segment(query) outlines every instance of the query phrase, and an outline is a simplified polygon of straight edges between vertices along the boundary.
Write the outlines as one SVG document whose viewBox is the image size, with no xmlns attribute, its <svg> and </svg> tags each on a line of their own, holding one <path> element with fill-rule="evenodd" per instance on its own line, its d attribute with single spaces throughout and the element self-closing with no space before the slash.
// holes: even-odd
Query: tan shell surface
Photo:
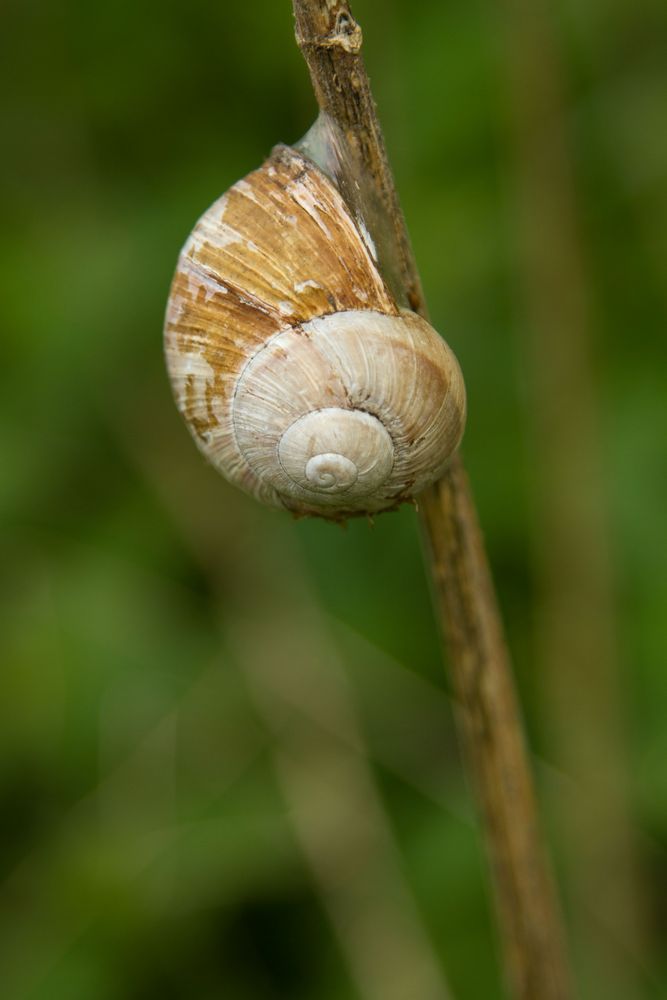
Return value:
<svg viewBox="0 0 667 1000">
<path fill-rule="evenodd" d="M 165 328 L 166 357 L 177 403 L 201 451 L 231 481 L 270 505 L 332 517 L 386 509 L 411 496 L 442 471 L 462 432 L 465 409 L 463 384 L 457 363 L 444 342 L 424 321 L 410 313 L 399 313 L 378 272 L 370 239 L 352 218 L 335 186 L 312 163 L 290 148 L 278 147 L 261 168 L 236 184 L 203 215 L 183 248 L 171 289 Z"/>
</svg>

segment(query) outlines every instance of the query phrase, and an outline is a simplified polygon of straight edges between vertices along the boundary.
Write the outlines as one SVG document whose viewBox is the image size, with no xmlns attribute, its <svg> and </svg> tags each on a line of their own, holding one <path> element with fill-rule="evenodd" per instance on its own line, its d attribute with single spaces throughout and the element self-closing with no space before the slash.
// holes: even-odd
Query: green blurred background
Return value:
<svg viewBox="0 0 667 1000">
<path fill-rule="evenodd" d="M 195 219 L 230 184 L 260 163 L 275 142 L 298 140 L 316 113 L 307 73 L 294 43 L 288 0 L 87 3 L 8 0 L 1 15 L 2 241 L 0 266 L 1 380 L 0 993 L 8 1000 L 136 1000 L 140 998 L 366 1000 L 495 999 L 503 993 L 483 853 L 456 745 L 455 720 L 412 509 L 339 528 L 265 512 L 206 468 L 175 412 L 163 367 L 160 327 L 176 255 Z M 613 1000 L 667 996 L 667 654 L 665 336 L 667 305 L 667 10 L 663 0 L 443 3 L 357 0 L 367 60 L 434 322 L 457 352 L 467 380 L 470 416 L 464 447 L 505 614 L 545 818 L 559 875 L 582 998 Z"/>
</svg>

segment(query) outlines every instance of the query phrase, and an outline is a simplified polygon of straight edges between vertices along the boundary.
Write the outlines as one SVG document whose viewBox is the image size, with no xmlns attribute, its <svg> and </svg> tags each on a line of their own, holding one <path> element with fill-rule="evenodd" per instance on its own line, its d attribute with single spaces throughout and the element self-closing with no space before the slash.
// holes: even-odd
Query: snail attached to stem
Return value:
<svg viewBox="0 0 667 1000">
<path fill-rule="evenodd" d="M 227 479 L 269 506 L 337 521 L 396 508 L 439 478 L 460 441 L 465 423 L 465 389 L 459 365 L 446 343 L 423 318 L 398 306 L 379 267 L 376 248 L 361 215 L 353 213 L 333 179 L 309 157 L 313 136 L 300 149 L 278 145 L 264 164 L 228 190 L 200 219 L 181 252 L 171 289 L 165 327 L 166 358 L 177 404 L 202 453 Z"/>
</svg>

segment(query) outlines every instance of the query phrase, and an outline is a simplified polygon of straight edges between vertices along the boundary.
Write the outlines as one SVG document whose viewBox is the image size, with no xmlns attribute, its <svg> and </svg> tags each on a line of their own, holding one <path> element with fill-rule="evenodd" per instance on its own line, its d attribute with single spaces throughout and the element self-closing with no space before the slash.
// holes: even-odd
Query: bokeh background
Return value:
<svg viewBox="0 0 667 1000">
<path fill-rule="evenodd" d="M 160 327 L 177 252 L 196 217 L 230 184 L 260 163 L 275 142 L 299 139 L 316 110 L 286 0 L 91 3 L 80 0 L 7 0 L 1 16 L 2 130 L 0 573 L 0 989 L 5 1000 L 191 1000 L 499 998 L 502 990 L 482 846 L 456 745 L 455 720 L 412 509 L 339 528 L 268 513 L 227 486 L 200 458 L 175 412 L 163 368 Z M 564 900 L 581 998 L 619 1000 L 667 996 L 667 602 L 665 321 L 667 317 L 667 9 L 662 0 L 468 2 L 357 0 L 369 69 L 434 321 L 458 354 L 468 383 L 470 417 L 464 447 L 507 623 L 541 799 Z"/>
</svg>

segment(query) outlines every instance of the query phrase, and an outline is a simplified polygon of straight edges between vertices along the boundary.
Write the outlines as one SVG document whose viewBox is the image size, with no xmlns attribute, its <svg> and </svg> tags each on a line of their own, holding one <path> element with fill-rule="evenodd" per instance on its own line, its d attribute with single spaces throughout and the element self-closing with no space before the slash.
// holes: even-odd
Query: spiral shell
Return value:
<svg viewBox="0 0 667 1000">
<path fill-rule="evenodd" d="M 378 271 L 373 244 L 363 226 L 352 217 L 336 187 L 314 164 L 290 147 L 277 147 L 262 167 L 236 184 L 202 216 L 182 250 L 170 294 L 165 331 L 166 357 L 177 403 L 200 449 L 226 478 L 270 506 L 337 519 L 394 508 L 440 477 L 462 434 L 465 417 L 465 391 L 458 364 L 448 346 L 421 317 L 398 308 Z"/>
</svg>

